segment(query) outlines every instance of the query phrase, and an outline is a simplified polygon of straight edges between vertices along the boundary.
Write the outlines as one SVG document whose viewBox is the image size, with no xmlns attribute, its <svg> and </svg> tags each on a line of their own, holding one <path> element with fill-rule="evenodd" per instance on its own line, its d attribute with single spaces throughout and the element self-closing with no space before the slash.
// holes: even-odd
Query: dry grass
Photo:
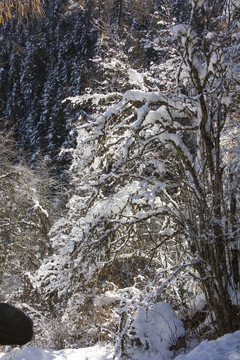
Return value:
<svg viewBox="0 0 240 360">
<path fill-rule="evenodd" d="M 42 6 L 44 2 L 44 0 L 0 0 L 0 23 L 3 25 L 8 21 L 15 17 L 17 18 L 20 23 L 24 18 L 28 19 L 31 16 L 40 17 L 44 14 Z"/>
</svg>

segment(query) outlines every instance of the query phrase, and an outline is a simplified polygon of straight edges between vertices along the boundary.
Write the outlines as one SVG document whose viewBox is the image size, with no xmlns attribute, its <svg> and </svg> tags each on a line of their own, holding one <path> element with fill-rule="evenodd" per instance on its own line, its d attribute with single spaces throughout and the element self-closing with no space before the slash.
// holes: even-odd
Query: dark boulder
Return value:
<svg viewBox="0 0 240 360">
<path fill-rule="evenodd" d="M 21 345 L 25 344 L 31 340 L 33 336 L 33 323 L 31 319 L 22 311 L 11 305 L 6 303 L 0 303 L 0 345 Z"/>
</svg>

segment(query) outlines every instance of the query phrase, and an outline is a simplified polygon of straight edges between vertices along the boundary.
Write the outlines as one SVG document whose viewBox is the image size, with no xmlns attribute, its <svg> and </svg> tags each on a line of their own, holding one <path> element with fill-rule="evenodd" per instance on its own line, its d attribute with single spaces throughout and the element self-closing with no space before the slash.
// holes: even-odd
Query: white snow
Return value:
<svg viewBox="0 0 240 360">
<path fill-rule="evenodd" d="M 105 345 L 98 344 L 92 347 L 77 349 L 66 349 L 57 351 L 49 350 L 45 350 L 35 347 L 26 347 L 21 350 L 14 350 L 6 354 L 0 353 L 0 360 L 12 360 L 10 359 L 19 360 L 113 360 L 113 348 L 108 345 Z M 240 331 L 237 331 L 232 334 L 227 334 L 216 340 L 209 341 L 205 340 L 197 346 L 197 347 L 187 354 L 183 354 L 176 357 L 175 360 L 240 360 Z M 153 358 L 146 351 L 144 355 L 142 352 L 141 360 L 148 360 Z M 165 360 L 170 360 L 170 358 L 165 358 Z"/>
<path fill-rule="evenodd" d="M 12 360 L 10 359 L 19 360 L 112 360 L 113 353 L 112 349 L 107 346 L 102 346 L 99 344 L 91 347 L 78 349 L 66 349 L 57 351 L 49 350 L 43 350 L 39 348 L 35 347 L 26 347 L 22 350 L 18 349 L 4 355 L 1 353 L 0 358 L 2 360 Z"/>
<path fill-rule="evenodd" d="M 155 356 L 158 360 L 169 358 L 171 357 L 171 352 L 169 351 L 169 347 L 175 344 L 178 338 L 185 335 L 185 331 L 182 323 L 176 316 L 170 305 L 165 302 L 159 302 L 146 309 L 143 307 L 140 308 L 136 317 L 131 326 L 132 339 L 140 339 L 142 345 L 142 349 L 133 351 L 133 360 L 152 358 Z"/>
<path fill-rule="evenodd" d="M 129 77 L 129 80 L 130 84 L 136 85 L 140 87 L 141 90 L 147 90 L 147 89 L 144 85 L 144 74 L 142 74 L 133 69 L 129 69 L 128 73 Z"/>
<path fill-rule="evenodd" d="M 209 341 L 205 340 L 201 343 L 187 355 L 179 355 L 175 360 L 240 360 L 240 330 L 232 334 L 227 334 L 222 337 L 217 339 L 218 340 L 213 340 Z"/>
</svg>

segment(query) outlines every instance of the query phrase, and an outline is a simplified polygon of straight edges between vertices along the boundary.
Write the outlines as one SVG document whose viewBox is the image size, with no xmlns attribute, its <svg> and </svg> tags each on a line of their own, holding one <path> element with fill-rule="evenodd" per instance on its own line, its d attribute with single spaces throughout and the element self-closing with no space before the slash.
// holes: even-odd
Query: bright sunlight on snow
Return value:
<svg viewBox="0 0 240 360">
<path fill-rule="evenodd" d="M 112 360 L 112 349 L 98 345 L 88 348 L 76 349 L 66 349 L 57 351 L 49 350 L 43 350 L 39 348 L 35 347 L 26 347 L 22 350 L 15 350 L 0 357 L 1 360 L 13 360 L 11 359 L 18 360 Z"/>
<path fill-rule="evenodd" d="M 0 360 L 79 360 L 113 360 L 113 348 L 106 346 L 96 345 L 92 347 L 79 349 L 67 349 L 58 351 L 46 350 L 42 350 L 36 347 L 26 347 L 22 350 L 15 350 L 9 353 L 0 355 Z M 216 340 L 209 341 L 205 340 L 198 346 L 189 353 L 185 355 L 180 355 L 175 358 L 175 360 L 240 360 L 240 330 L 232 334 L 227 334 Z M 139 357 L 142 360 L 156 359 L 151 353 L 150 357 L 146 351 L 145 356 L 139 353 Z M 157 360 L 163 360 L 158 353 Z M 164 360 L 169 360 L 171 359 L 164 358 Z"/>
</svg>

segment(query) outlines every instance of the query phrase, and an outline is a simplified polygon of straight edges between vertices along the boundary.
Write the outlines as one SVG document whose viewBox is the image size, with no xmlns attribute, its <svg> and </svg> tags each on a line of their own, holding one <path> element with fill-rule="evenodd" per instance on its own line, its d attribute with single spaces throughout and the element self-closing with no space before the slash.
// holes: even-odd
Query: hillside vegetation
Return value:
<svg viewBox="0 0 240 360">
<path fill-rule="evenodd" d="M 175 0 L 163 1 L 149 0 L 63 1 L 48 1 L 44 6 L 45 17 L 18 25 L 14 20 L 4 25 L 0 41 L 1 131 L 1 213 L 0 228 L 2 301 L 16 302 L 31 314 L 36 324 L 36 344 L 57 349 L 93 345 L 100 341 L 107 341 L 115 345 L 114 358 L 129 359 L 134 356 L 133 349 L 160 353 L 152 328 L 166 344 L 166 350 L 174 354 L 191 340 L 204 337 L 211 339 L 239 329 L 240 274 L 239 261 L 239 184 L 240 174 L 239 149 L 239 91 L 240 3 L 236 0 Z M 165 331 L 171 334 L 164 340 L 160 335 Z"/>
</svg>

